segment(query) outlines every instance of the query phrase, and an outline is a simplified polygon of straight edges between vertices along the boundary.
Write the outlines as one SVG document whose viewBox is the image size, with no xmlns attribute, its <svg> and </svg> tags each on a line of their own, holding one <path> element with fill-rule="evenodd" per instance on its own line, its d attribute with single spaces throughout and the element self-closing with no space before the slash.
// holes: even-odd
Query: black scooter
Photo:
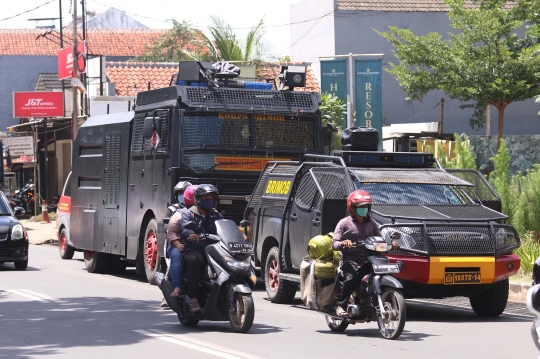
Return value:
<svg viewBox="0 0 540 359">
<path fill-rule="evenodd" d="M 377 321 L 380 333 L 386 339 L 395 339 L 399 337 L 404 329 L 406 318 L 406 308 L 404 298 L 400 290 L 402 286 L 400 282 L 391 275 L 395 273 L 400 273 L 400 263 L 391 263 L 383 254 L 392 248 L 380 237 L 370 236 L 365 241 L 355 243 L 353 247 L 366 249 L 373 253 L 367 258 L 371 265 L 371 273 L 363 278 L 361 282 L 351 296 L 347 310 L 347 317 L 337 316 L 335 312 L 327 311 L 326 320 L 330 330 L 337 332 L 343 332 L 350 324 Z M 343 286 L 344 278 L 340 272 L 338 279 L 337 287 L 338 295 Z M 355 233 L 349 230 L 344 233 L 343 240 L 353 238 Z M 396 231 L 391 240 L 398 240 L 401 236 Z"/>
<path fill-rule="evenodd" d="M 217 235 L 203 234 L 199 236 L 202 243 L 208 243 L 205 249 L 208 264 L 203 267 L 199 283 L 201 287 L 199 301 L 202 310 L 191 313 L 185 299 L 185 294 L 174 298 L 170 295 L 174 289 L 172 282 L 164 274 L 159 272 L 155 274 L 156 281 L 164 296 L 170 308 L 177 313 L 180 323 L 186 326 L 196 326 L 200 320 L 221 321 L 229 321 L 234 332 L 245 333 L 251 328 L 254 318 L 254 304 L 252 296 L 252 292 L 256 282 L 256 275 L 251 263 L 252 244 L 245 241 L 244 236 L 233 221 L 222 219 L 216 221 Z M 198 229 L 196 222 L 188 222 L 184 228 L 192 230 Z M 241 226 L 245 228 L 250 225 L 248 221 L 242 221 Z M 183 278 L 184 291 L 187 287 L 187 279 Z"/>
<path fill-rule="evenodd" d="M 533 314 L 534 318 L 533 324 L 531 330 L 531 334 L 535 345 L 540 352 L 540 257 L 538 257 L 535 262 L 533 268 L 533 273 L 532 284 L 531 288 L 527 291 L 527 306 L 529 311 Z"/>
</svg>

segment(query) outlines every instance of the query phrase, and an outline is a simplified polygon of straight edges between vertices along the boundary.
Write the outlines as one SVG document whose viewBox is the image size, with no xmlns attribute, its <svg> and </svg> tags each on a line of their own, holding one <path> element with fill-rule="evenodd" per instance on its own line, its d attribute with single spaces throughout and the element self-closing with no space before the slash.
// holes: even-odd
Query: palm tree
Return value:
<svg viewBox="0 0 540 359">
<path fill-rule="evenodd" d="M 209 29 L 212 40 L 205 35 L 205 41 L 210 52 L 208 55 L 210 61 L 218 61 L 222 60 L 229 61 L 251 61 L 260 59 L 264 50 L 264 44 L 262 38 L 264 34 L 263 28 L 264 22 L 264 18 L 260 20 L 258 24 L 249 31 L 244 42 L 241 42 L 231 27 L 219 17 L 211 16 L 211 20 L 213 24 Z"/>
</svg>

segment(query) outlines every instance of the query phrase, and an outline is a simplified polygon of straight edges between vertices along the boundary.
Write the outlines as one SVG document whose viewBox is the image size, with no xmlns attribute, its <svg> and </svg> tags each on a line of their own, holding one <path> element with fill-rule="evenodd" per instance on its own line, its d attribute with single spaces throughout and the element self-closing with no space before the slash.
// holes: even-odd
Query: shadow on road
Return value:
<svg viewBox="0 0 540 359">
<path fill-rule="evenodd" d="M 113 297 L 64 298 L 48 302 L 24 301 L 10 301 L 5 299 L 1 302 L 0 331 L 0 358 L 24 358 L 42 355 L 59 355 L 65 348 L 88 347 L 106 347 L 133 345 L 149 338 L 132 331 L 139 330 L 157 329 L 176 334 L 193 334 L 217 331 L 236 336 L 227 322 L 201 322 L 195 327 L 182 327 L 173 311 L 156 309 L 156 301 L 131 300 Z M 282 331 L 281 328 L 255 323 L 248 334 L 264 334 Z M 0 293 L 1 299 L 4 293 Z"/>
<path fill-rule="evenodd" d="M 19 270 L 15 269 L 14 264 L 10 262 L 7 262 L 0 264 L 0 272 L 12 272 L 10 271 L 17 272 L 21 272 L 30 271 L 28 272 L 36 271 L 40 271 L 40 269 L 29 266 L 24 270 Z"/>
</svg>

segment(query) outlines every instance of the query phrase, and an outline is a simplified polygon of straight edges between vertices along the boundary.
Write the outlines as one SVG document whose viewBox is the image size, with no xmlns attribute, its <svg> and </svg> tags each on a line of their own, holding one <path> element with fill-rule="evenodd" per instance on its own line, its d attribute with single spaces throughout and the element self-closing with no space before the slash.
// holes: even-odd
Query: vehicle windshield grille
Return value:
<svg viewBox="0 0 540 359">
<path fill-rule="evenodd" d="M 351 172 L 357 177 L 360 182 L 367 183 L 398 183 L 421 184 L 446 185 L 467 186 L 472 186 L 472 184 L 444 171 L 435 168 L 423 169 L 384 169 L 365 168 L 361 169 L 351 169 Z"/>
<path fill-rule="evenodd" d="M 355 182 L 355 188 L 365 190 L 372 195 L 376 204 L 407 204 L 411 205 L 434 204 L 443 205 L 454 204 L 456 205 L 465 203 L 464 198 L 450 186 L 440 185 L 416 184 L 376 183 L 363 183 Z"/>
</svg>

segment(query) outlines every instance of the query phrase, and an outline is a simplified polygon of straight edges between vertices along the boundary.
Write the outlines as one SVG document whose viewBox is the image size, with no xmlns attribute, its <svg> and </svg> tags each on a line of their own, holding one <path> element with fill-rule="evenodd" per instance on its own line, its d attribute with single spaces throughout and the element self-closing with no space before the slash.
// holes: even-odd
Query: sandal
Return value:
<svg viewBox="0 0 540 359">
<path fill-rule="evenodd" d="M 182 290 L 181 288 L 175 288 L 173 292 L 170 295 L 171 297 L 176 298 L 182 295 Z M 178 291 L 176 290 L 178 289 Z"/>
<path fill-rule="evenodd" d="M 197 312 L 201 310 L 200 306 L 197 300 L 195 301 L 188 301 L 187 304 L 189 308 L 190 312 Z"/>
</svg>

